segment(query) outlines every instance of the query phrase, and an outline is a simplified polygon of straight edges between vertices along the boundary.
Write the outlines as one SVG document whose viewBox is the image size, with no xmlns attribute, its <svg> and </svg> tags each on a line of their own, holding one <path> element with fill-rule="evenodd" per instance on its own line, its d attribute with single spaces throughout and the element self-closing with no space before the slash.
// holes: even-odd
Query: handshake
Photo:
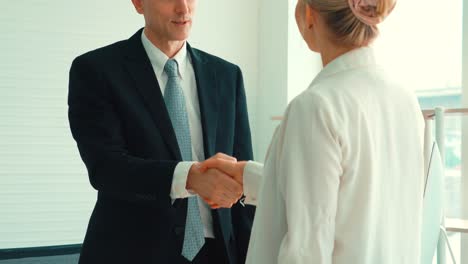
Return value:
<svg viewBox="0 0 468 264">
<path fill-rule="evenodd" d="M 243 174 L 245 166 L 247 162 L 243 161 L 238 162 L 236 158 L 227 155 L 222 153 L 219 153 L 203 162 L 193 164 L 189 171 L 186 184 L 186 189 L 194 192 L 200 196 L 212 209 L 223 208 L 231 208 L 233 204 L 237 203 L 243 194 Z"/>
</svg>

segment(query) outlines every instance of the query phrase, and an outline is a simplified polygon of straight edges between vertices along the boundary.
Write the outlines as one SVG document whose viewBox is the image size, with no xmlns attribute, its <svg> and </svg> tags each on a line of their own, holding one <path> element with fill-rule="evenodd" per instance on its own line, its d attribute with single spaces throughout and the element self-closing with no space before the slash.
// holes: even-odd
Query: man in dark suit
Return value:
<svg viewBox="0 0 468 264">
<path fill-rule="evenodd" d="M 72 133 L 88 171 L 90 182 L 98 192 L 97 201 L 89 223 L 79 263 L 172 263 L 176 264 L 195 263 L 244 263 L 254 213 L 253 208 L 241 205 L 238 201 L 242 194 L 242 186 L 227 175 L 215 169 L 202 169 L 197 162 L 221 152 L 242 160 L 253 159 L 243 80 L 240 69 L 235 65 L 191 47 L 186 41 L 190 31 L 196 0 L 132 0 L 137 12 L 145 16 L 145 27 L 129 39 L 87 53 L 76 58 L 71 67 L 69 85 L 69 120 Z M 217 154 L 217 158 L 234 159 L 228 156 Z"/>
</svg>

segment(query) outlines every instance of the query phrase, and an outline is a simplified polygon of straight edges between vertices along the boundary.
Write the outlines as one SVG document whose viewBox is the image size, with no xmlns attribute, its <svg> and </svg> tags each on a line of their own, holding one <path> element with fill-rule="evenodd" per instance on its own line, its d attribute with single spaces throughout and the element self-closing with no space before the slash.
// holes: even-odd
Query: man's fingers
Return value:
<svg viewBox="0 0 468 264">
<path fill-rule="evenodd" d="M 223 178 L 223 183 L 225 190 L 222 194 L 233 203 L 237 202 L 237 201 L 242 195 L 243 191 L 243 187 L 237 182 L 233 179 L 225 175 L 226 178 Z"/>
<path fill-rule="evenodd" d="M 224 161 L 237 162 L 237 160 L 236 158 L 223 153 L 217 153 L 217 154 L 208 159 L 201 163 L 200 164 L 202 171 L 205 171 L 210 168 L 216 168 L 217 164 L 217 161 L 221 161 L 220 160 Z"/>
<path fill-rule="evenodd" d="M 211 199 L 205 197 L 201 197 L 205 202 L 207 204 L 213 209 L 217 209 L 220 208 L 218 204 L 217 203 L 212 201 Z"/>
<path fill-rule="evenodd" d="M 217 209 L 221 207 L 216 203 L 210 203 L 209 206 L 213 209 Z"/>
<path fill-rule="evenodd" d="M 204 202 L 210 206 L 210 208 L 215 209 L 221 208 L 222 207 L 227 208 L 232 203 L 229 201 L 233 200 L 230 198 L 225 196 L 218 191 L 218 193 L 216 192 L 212 193 L 210 197 L 209 198 L 205 196 L 200 196 Z"/>
<path fill-rule="evenodd" d="M 236 203 L 242 195 L 243 191 L 241 190 L 243 189 L 241 185 L 227 174 L 220 170 L 214 168 L 206 171 L 204 178 L 208 184 L 205 187 L 199 194 L 208 205 L 212 208 L 228 208 L 232 207 L 232 204 Z"/>
<path fill-rule="evenodd" d="M 209 205 L 212 209 L 225 208 L 230 208 L 231 200 L 226 198 L 227 197 L 218 197 L 216 200 L 218 201 L 216 202 L 209 203 Z"/>
<path fill-rule="evenodd" d="M 216 159 L 209 159 L 201 163 L 202 168 L 215 168 L 221 171 L 230 176 L 234 176 L 237 172 L 236 167 L 236 161 L 227 160 L 221 159 Z"/>
<path fill-rule="evenodd" d="M 232 161 L 237 162 L 237 159 L 236 158 L 220 152 L 218 153 L 213 157 L 223 159 L 225 160 L 229 160 Z"/>
</svg>

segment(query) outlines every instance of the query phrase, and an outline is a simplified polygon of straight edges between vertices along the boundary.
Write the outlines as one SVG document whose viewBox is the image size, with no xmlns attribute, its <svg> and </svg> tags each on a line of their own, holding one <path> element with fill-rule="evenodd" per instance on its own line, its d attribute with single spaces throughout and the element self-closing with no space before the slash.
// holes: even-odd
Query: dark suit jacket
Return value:
<svg viewBox="0 0 468 264">
<path fill-rule="evenodd" d="M 80 263 L 186 263 L 181 254 L 186 214 L 186 199 L 179 199 L 171 204 L 170 191 L 174 170 L 181 157 L 176 139 L 155 74 L 141 42 L 141 30 L 130 38 L 76 57 L 71 67 L 69 85 L 69 120 L 72 133 L 88 171 L 91 184 L 98 192 L 97 201 L 89 223 L 82 250 Z M 239 67 L 214 56 L 188 46 L 188 53 L 191 57 L 195 73 L 200 105 L 205 157 L 210 157 L 218 152 L 228 153 L 240 160 L 248 160 L 253 158 L 243 79 Z M 230 264 L 244 263 L 250 234 L 254 211 L 252 207 L 246 207 L 236 204 L 230 209 L 212 210 L 215 235 L 223 241 Z"/>
</svg>

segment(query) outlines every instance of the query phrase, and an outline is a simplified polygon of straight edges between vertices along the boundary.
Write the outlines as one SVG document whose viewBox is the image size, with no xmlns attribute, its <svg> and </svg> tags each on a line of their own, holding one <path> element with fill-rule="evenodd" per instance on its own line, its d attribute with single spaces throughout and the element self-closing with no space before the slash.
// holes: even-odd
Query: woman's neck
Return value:
<svg viewBox="0 0 468 264">
<path fill-rule="evenodd" d="M 328 43 L 323 43 L 322 47 L 320 51 L 323 67 L 324 67 L 332 61 L 338 57 L 348 52 L 357 48 L 359 47 L 345 47 L 334 44 L 330 42 L 326 42 Z"/>
</svg>

